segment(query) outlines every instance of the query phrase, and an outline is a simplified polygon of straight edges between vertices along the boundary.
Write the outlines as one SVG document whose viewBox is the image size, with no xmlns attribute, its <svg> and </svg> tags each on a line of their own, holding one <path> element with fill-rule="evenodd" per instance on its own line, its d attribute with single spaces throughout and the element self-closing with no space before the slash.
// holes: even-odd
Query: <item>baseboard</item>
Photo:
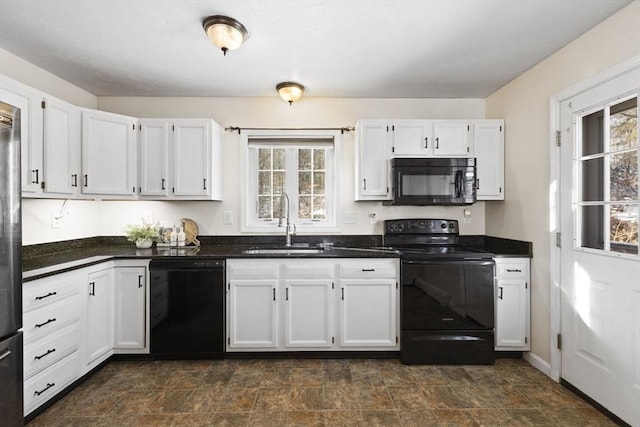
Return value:
<svg viewBox="0 0 640 427">
<path fill-rule="evenodd" d="M 538 356 L 531 352 L 523 352 L 523 358 L 534 367 L 552 379 L 556 380 L 553 378 L 550 364 Z"/>
</svg>

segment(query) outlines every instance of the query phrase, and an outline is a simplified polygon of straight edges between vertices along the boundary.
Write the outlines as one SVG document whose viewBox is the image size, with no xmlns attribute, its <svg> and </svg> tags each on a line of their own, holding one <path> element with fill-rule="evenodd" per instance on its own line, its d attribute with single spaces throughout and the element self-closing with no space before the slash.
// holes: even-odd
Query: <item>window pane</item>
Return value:
<svg viewBox="0 0 640 427">
<path fill-rule="evenodd" d="M 300 195 L 305 195 L 312 194 L 311 188 L 311 180 L 312 172 L 298 172 L 298 191 Z"/>
<path fill-rule="evenodd" d="M 582 201 L 604 201 L 604 158 L 601 157 L 589 160 L 582 161 Z"/>
<path fill-rule="evenodd" d="M 311 196 L 298 196 L 298 217 L 301 219 L 311 219 L 311 207 L 312 209 L 311 200 Z"/>
<path fill-rule="evenodd" d="M 325 150 L 323 149 L 317 149 L 313 150 L 313 168 L 316 170 L 321 169 L 325 170 Z"/>
<path fill-rule="evenodd" d="M 276 170 L 285 170 L 286 168 L 286 151 L 287 150 L 278 148 L 279 149 L 273 149 L 273 169 Z"/>
<path fill-rule="evenodd" d="M 278 196 L 273 197 L 273 205 L 272 218 L 280 218 L 281 216 L 281 206 L 282 198 L 280 195 L 276 195 Z M 282 212 L 282 213 L 284 217 L 287 213 L 286 212 Z"/>
<path fill-rule="evenodd" d="M 582 156 L 600 153 L 604 152 L 604 138 L 603 125 L 604 111 L 600 110 L 586 116 L 582 117 Z"/>
<path fill-rule="evenodd" d="M 638 150 L 611 155 L 610 168 L 610 181 L 611 185 L 610 192 L 610 196 L 612 201 L 638 200 Z"/>
<path fill-rule="evenodd" d="M 635 147 L 638 143 L 638 129 L 637 106 L 637 98 L 633 98 L 619 104 L 612 106 L 610 112 L 610 146 L 612 151 Z"/>
<path fill-rule="evenodd" d="M 323 196 L 315 196 L 317 197 L 313 197 L 313 218 L 316 219 L 324 219 L 326 215 L 326 198 Z"/>
<path fill-rule="evenodd" d="M 310 170 L 311 168 L 311 154 L 312 150 L 310 149 L 299 149 L 298 152 L 298 169 L 301 170 Z"/>
<path fill-rule="evenodd" d="M 604 205 L 598 206 L 584 206 L 580 207 L 581 213 L 581 242 L 580 246 L 585 248 L 604 249 Z"/>
<path fill-rule="evenodd" d="M 272 218 L 271 201 L 271 196 L 258 196 L 258 218 L 264 219 L 268 219 Z"/>
<path fill-rule="evenodd" d="M 267 170 L 271 169 L 271 149 L 267 148 L 259 148 L 258 151 L 258 169 L 261 170 Z"/>
<path fill-rule="evenodd" d="M 273 172 L 273 194 L 280 194 L 284 192 L 285 190 L 285 172 Z"/>
<path fill-rule="evenodd" d="M 272 193 L 271 188 L 272 188 L 271 183 L 271 172 L 267 171 L 259 171 L 258 174 L 258 194 L 263 195 Z"/>
<path fill-rule="evenodd" d="M 313 175 L 313 194 L 317 195 L 321 194 L 325 194 L 325 172 L 314 172 Z"/>
<path fill-rule="evenodd" d="M 622 253 L 638 254 L 638 205 L 628 205 L 622 204 L 620 205 L 612 205 L 610 212 L 610 227 L 611 251 Z"/>
</svg>

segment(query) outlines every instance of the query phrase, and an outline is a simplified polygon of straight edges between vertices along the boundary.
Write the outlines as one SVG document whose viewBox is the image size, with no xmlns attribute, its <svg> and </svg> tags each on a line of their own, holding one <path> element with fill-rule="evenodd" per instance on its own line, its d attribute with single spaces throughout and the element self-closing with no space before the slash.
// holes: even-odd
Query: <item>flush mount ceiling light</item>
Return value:
<svg viewBox="0 0 640 427">
<path fill-rule="evenodd" d="M 244 25 L 232 18 L 220 15 L 208 16 L 203 21 L 203 27 L 209 38 L 214 45 L 220 48 L 225 56 L 228 50 L 234 50 L 240 47 L 243 42 L 248 38 L 248 32 Z"/>
<path fill-rule="evenodd" d="M 295 101 L 300 99 L 304 90 L 304 86 L 294 82 L 283 82 L 276 85 L 276 89 L 282 99 L 286 101 L 291 105 Z"/>
</svg>

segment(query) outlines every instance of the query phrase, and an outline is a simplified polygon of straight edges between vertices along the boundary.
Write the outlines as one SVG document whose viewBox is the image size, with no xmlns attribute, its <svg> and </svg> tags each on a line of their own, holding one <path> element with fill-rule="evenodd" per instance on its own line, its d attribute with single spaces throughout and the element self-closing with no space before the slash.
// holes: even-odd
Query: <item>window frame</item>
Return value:
<svg viewBox="0 0 640 427">
<path fill-rule="evenodd" d="M 640 172 L 640 133 L 635 146 L 619 149 L 612 149 L 610 143 L 610 111 L 612 107 L 623 103 L 631 99 L 636 99 L 636 108 L 640 108 L 640 94 L 635 90 L 624 95 L 620 95 L 582 110 L 574 116 L 574 121 L 576 142 L 573 162 L 574 166 L 575 191 L 574 202 L 574 249 L 589 253 L 632 259 L 640 259 L 640 250 L 637 254 L 613 250 L 610 246 L 618 244 L 612 241 L 610 227 L 611 211 L 612 207 L 621 205 L 636 206 L 636 210 L 640 210 L 640 178 L 638 185 L 639 194 L 637 199 L 628 201 L 611 200 L 610 187 L 610 163 L 613 156 L 635 151 Z M 603 158 L 603 200 L 582 201 L 584 181 L 582 164 L 586 161 Z M 584 221 L 582 208 L 591 206 L 604 208 L 603 217 L 603 248 L 595 248 L 583 245 L 584 236 L 582 234 Z M 604 146 L 602 152 L 584 154 L 582 145 L 583 131 L 582 124 L 584 118 L 601 110 L 603 114 L 602 130 L 607 130 L 602 134 Z M 640 213 L 638 211 L 636 221 L 640 224 Z"/>
<path fill-rule="evenodd" d="M 286 180 L 287 193 L 291 203 L 291 224 L 296 226 L 296 232 L 313 233 L 339 232 L 338 218 L 340 194 L 338 185 L 340 168 L 339 160 L 342 147 L 342 136 L 339 131 L 325 130 L 242 130 L 242 164 L 245 170 L 241 175 L 241 232 L 253 233 L 284 234 L 284 227 L 278 227 L 278 220 L 262 221 L 258 219 L 256 210 L 257 196 L 257 156 L 253 155 L 254 146 L 279 146 L 292 149 L 318 147 L 313 145 L 312 139 L 324 140 L 333 139 L 333 148 L 327 151 L 326 161 L 326 193 L 327 219 L 322 221 L 299 220 L 297 216 L 297 177 L 288 176 Z M 297 164 L 293 165 L 294 160 L 287 156 L 287 168 L 295 166 L 297 171 Z M 274 140 L 273 144 L 263 141 L 252 144 L 251 139 Z M 277 141 L 292 140 L 291 144 L 287 142 L 278 145 Z M 302 144 L 295 144 L 296 139 L 305 140 Z M 295 187 L 295 191 L 290 191 L 291 186 Z"/>
</svg>

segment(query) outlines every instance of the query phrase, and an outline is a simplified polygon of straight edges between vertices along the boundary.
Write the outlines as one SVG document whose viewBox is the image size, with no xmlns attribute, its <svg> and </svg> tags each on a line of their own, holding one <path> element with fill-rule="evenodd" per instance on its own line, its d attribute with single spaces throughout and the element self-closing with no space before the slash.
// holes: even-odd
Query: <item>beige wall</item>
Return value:
<svg viewBox="0 0 640 427">
<path fill-rule="evenodd" d="M 506 198 L 504 202 L 486 204 L 486 232 L 490 235 L 533 241 L 532 280 L 532 352 L 546 362 L 550 362 L 549 263 L 550 252 L 549 229 L 549 160 L 551 155 L 549 102 L 552 96 L 573 85 L 640 53 L 640 2 L 636 1 L 520 76 L 487 98 L 486 103 L 486 118 L 504 118 L 506 122 Z"/>
</svg>

